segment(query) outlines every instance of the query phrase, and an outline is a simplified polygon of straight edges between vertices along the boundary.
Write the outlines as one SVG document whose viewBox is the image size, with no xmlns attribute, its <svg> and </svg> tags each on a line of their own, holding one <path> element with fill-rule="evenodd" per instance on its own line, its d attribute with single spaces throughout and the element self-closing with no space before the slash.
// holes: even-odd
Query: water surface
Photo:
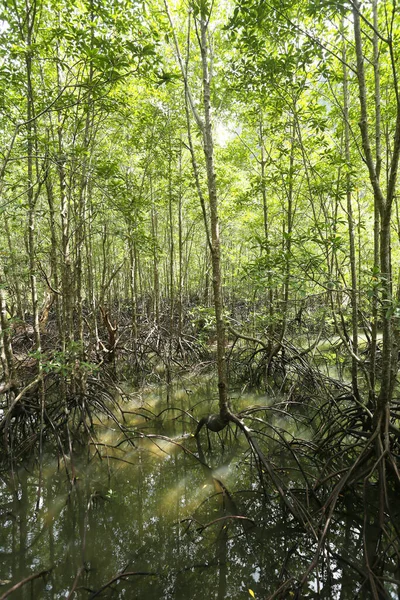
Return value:
<svg viewBox="0 0 400 600">
<path fill-rule="evenodd" d="M 199 416 L 216 411 L 215 383 L 206 379 L 190 386 L 178 384 L 172 388 L 167 407 L 165 387 L 150 388 L 134 395 L 123 407 L 129 435 L 123 434 L 114 422 L 102 419 L 96 423 L 96 444 L 90 439 L 90 453 L 83 447 L 79 454 L 65 463 L 56 456 L 47 455 L 44 467 L 44 483 L 39 512 L 35 510 L 37 499 L 37 474 L 24 470 L 4 477 L 1 482 L 0 577 L 0 596 L 13 584 L 34 573 L 51 569 L 49 574 L 30 583 L 10 596 L 15 599 L 108 598 L 147 599 L 182 599 L 267 598 L 288 578 L 301 574 L 312 560 L 315 543 L 294 520 L 272 485 L 259 483 L 258 468 L 243 437 L 230 428 L 219 434 L 200 432 L 201 448 L 189 434 L 196 428 L 190 414 Z M 331 557 L 303 594 L 304 598 L 353 598 L 360 586 L 345 568 Z M 330 542 L 335 551 L 351 556 L 362 555 L 362 542 L 357 521 L 349 512 Z M 289 459 L 279 452 L 271 439 L 270 456 L 296 487 L 296 472 Z M 255 394 L 233 399 L 235 411 L 252 404 L 268 404 L 272 400 Z M 70 484 L 66 471 L 74 476 L 74 485 Z"/>
</svg>

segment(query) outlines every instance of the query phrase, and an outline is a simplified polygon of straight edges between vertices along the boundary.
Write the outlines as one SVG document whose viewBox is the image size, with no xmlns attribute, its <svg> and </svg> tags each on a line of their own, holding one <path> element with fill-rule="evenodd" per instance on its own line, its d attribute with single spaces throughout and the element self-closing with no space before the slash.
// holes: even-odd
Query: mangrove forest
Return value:
<svg viewBox="0 0 400 600">
<path fill-rule="evenodd" d="M 400 426 L 400 4 L 395 0 L 0 0 L 0 600 L 210 600 L 388 600 L 400 598 Z"/>
</svg>

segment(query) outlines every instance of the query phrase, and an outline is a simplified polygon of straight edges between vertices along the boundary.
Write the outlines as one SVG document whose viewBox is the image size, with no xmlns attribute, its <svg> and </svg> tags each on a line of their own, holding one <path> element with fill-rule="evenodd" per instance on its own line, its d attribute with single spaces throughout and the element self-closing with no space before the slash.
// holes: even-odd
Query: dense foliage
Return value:
<svg viewBox="0 0 400 600">
<path fill-rule="evenodd" d="M 395 0 L 250 0 L 170 2 L 110 0 L 3 0 L 0 15 L 0 212 L 3 226 L 0 233 L 0 344 L 4 399 L 0 428 L 6 457 L 37 447 L 41 470 L 46 423 L 59 433 L 71 413 L 82 423 L 92 419 L 89 399 L 99 384 L 99 372 L 147 378 L 163 375 L 169 385 L 178 369 L 216 359 L 220 413 L 203 418 L 199 424 L 217 432 L 233 421 L 243 431 L 260 467 L 268 471 L 265 455 L 229 406 L 229 386 L 239 382 L 288 393 L 288 401 L 314 401 L 312 415 L 322 416 L 317 394 L 329 393 L 332 430 L 321 429 L 321 446 L 344 444 L 343 460 L 326 479 L 334 482 L 322 507 L 317 556 L 322 552 L 338 497 L 348 484 L 362 480 L 379 484 L 379 536 L 388 546 L 365 550 L 368 585 L 373 598 L 386 598 L 383 564 L 389 557 L 398 566 L 398 528 L 385 522 L 384 512 L 390 513 L 386 481 L 399 489 L 398 364 L 400 321 L 400 214 L 397 187 L 400 146 L 400 14 Z M 59 446 L 73 447 L 68 427 L 64 436 L 54 433 Z M 299 590 L 317 563 L 312 562 L 300 583 Z M 21 409 L 22 399 L 34 397 L 34 403 Z M 108 410 L 108 397 L 94 408 Z"/>
</svg>

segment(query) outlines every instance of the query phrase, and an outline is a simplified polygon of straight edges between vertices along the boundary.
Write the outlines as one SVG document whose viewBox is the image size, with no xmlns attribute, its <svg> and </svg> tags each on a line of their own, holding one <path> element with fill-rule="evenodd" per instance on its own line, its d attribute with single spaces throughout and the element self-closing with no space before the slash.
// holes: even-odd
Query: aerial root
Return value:
<svg viewBox="0 0 400 600">
<path fill-rule="evenodd" d="M 92 600 L 97 597 L 105 590 L 111 586 L 112 584 L 117 582 L 122 579 L 126 579 L 130 577 L 137 576 L 152 576 L 159 577 L 159 574 L 157 572 L 135 571 L 131 572 L 124 570 L 120 572 L 120 573 L 113 577 L 106 583 L 96 591 L 90 595 L 89 600 Z"/>
<path fill-rule="evenodd" d="M 304 573 L 298 578 L 289 577 L 268 599 L 282 597 L 291 588 L 296 594 L 300 592 L 317 566 L 321 555 L 324 551 L 338 505 L 349 490 L 363 503 L 365 516 L 362 531 L 364 554 L 364 566 L 352 565 L 356 570 L 362 573 L 374 600 L 390 598 L 384 586 L 383 565 L 392 562 L 388 554 L 390 547 L 400 557 L 400 552 L 395 542 L 400 540 L 400 529 L 396 525 L 396 516 L 393 512 L 388 487 L 388 473 L 392 475 L 391 480 L 396 486 L 400 486 L 400 474 L 393 448 L 398 442 L 397 431 L 391 432 L 389 417 L 378 419 L 373 430 L 360 437 L 354 436 L 357 442 L 344 445 L 343 450 L 338 444 L 338 440 L 353 435 L 354 421 L 354 410 L 350 407 L 344 410 L 336 403 L 336 430 L 334 434 L 326 428 L 319 428 L 312 444 L 308 442 L 305 447 L 311 449 L 307 459 L 314 462 L 320 473 L 310 482 L 304 469 L 298 469 L 305 482 L 305 497 L 315 497 L 314 510 L 310 511 L 310 505 L 300 501 L 280 475 L 279 470 L 263 451 L 257 438 L 264 434 L 261 430 L 256 432 L 248 428 L 241 419 L 263 410 L 274 412 L 274 407 L 252 407 L 238 416 L 228 412 L 228 421 L 234 423 L 245 436 L 258 465 L 259 476 L 261 480 L 267 475 L 287 509 L 300 526 L 313 537 L 316 545 L 313 557 Z M 376 546 L 376 554 L 369 556 L 368 518 L 374 518 L 378 524 L 380 542 Z M 286 439 L 275 426 L 262 419 L 256 419 L 271 429 L 275 436 L 299 466 L 299 460 L 291 442 Z M 366 491 L 367 486 L 373 490 L 377 484 L 377 501 L 372 501 Z M 320 464 L 318 457 L 320 451 L 330 458 Z M 391 515 L 390 526 L 388 530 L 385 515 Z M 362 481 L 364 492 L 360 497 L 360 485 Z M 207 425 L 207 418 L 203 418 L 203 424 Z M 358 407 L 357 418 L 361 415 Z M 341 561 L 339 554 L 335 559 Z M 341 469 L 334 466 L 341 464 Z"/>
</svg>

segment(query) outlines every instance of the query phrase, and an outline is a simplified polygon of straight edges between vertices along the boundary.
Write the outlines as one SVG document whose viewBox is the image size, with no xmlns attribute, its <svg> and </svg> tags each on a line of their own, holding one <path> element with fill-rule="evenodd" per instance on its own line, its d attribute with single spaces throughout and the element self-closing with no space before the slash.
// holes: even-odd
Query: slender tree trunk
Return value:
<svg viewBox="0 0 400 600">
<path fill-rule="evenodd" d="M 263 125 L 263 121 L 261 118 L 259 125 L 259 140 L 261 155 L 259 163 L 261 172 L 261 191 L 263 211 L 264 241 L 264 249 L 267 265 L 267 301 L 269 318 L 268 333 L 268 350 L 267 348 L 268 357 L 271 353 L 273 344 L 273 312 L 274 314 L 273 299 L 272 272 L 271 266 L 269 230 L 269 216 L 266 183 L 266 166 L 265 145 Z"/>
<path fill-rule="evenodd" d="M 102 254 L 101 277 L 100 291 L 99 298 L 100 300 L 99 303 L 102 307 L 106 299 L 106 286 L 108 271 L 108 262 L 110 249 L 107 223 L 104 223 L 103 227 L 102 240 Z"/>
<path fill-rule="evenodd" d="M 381 222 L 380 239 L 380 288 L 379 299 L 381 307 L 382 335 L 382 350 L 381 385 L 374 418 L 376 424 L 380 424 L 385 432 L 385 439 L 387 444 L 387 429 L 389 421 L 389 408 L 391 403 L 397 368 L 397 352 L 393 330 L 392 315 L 393 302 L 391 274 L 391 214 L 396 185 L 400 152 L 400 103 L 397 101 L 396 124 L 388 175 L 386 195 L 383 193 L 379 180 L 380 161 L 379 146 L 376 163 L 374 160 L 370 140 L 367 103 L 367 94 L 360 17 L 360 4 L 358 0 L 354 0 L 353 7 L 354 34 L 357 63 L 357 73 L 361 115 L 360 126 L 364 156 L 368 169 L 371 185 L 373 189 L 375 203 L 379 210 Z M 380 105 L 379 88 L 375 77 L 375 114 L 379 124 L 380 113 L 379 109 Z M 390 38 L 388 44 L 393 67 L 395 72 L 392 41 Z M 397 96 L 399 92 L 396 77 L 394 77 L 394 84 Z M 376 74 L 379 67 L 376 57 L 374 68 Z"/>
<path fill-rule="evenodd" d="M 39 196 L 42 183 L 40 179 L 41 175 L 38 160 L 38 141 L 32 69 L 33 65 L 33 34 L 35 25 L 37 8 L 35 0 L 31 5 L 26 4 L 25 24 L 26 30 L 26 49 L 25 57 L 27 92 L 27 176 L 28 234 L 29 268 L 35 347 L 37 355 L 37 374 L 41 378 L 40 389 L 39 454 L 39 472 L 36 507 L 38 511 L 42 490 L 43 472 L 43 444 L 45 397 L 45 390 L 42 375 L 43 371 L 42 360 L 41 335 L 40 330 L 36 273 L 36 242 L 35 238 L 36 216 L 36 206 Z M 36 182 L 33 181 L 36 174 Z M 33 189 L 36 183 L 36 190 Z"/>
<path fill-rule="evenodd" d="M 0 351 L 0 358 L 2 369 L 2 377 L 4 380 L 5 385 L 9 385 L 10 379 L 9 367 L 6 355 L 5 348 L 5 340 L 4 331 L 8 330 L 5 329 L 3 323 L 4 323 L 3 312 L 6 310 L 5 305 L 6 307 L 3 288 L 0 288 Z M 8 325 L 6 323 L 6 328 Z"/>
<path fill-rule="evenodd" d="M 35 248 L 35 238 L 36 204 L 38 194 L 34 190 L 34 153 L 35 147 L 34 142 L 35 126 L 34 122 L 35 116 L 34 99 L 32 81 L 32 53 L 31 48 L 35 14 L 36 10 L 31 8 L 34 12 L 31 16 L 27 13 L 27 34 L 26 41 L 28 50 L 25 57 L 27 80 L 27 172 L 28 233 L 29 265 L 31 296 L 35 345 L 35 349 L 38 354 L 41 352 L 41 342 L 39 324 L 39 316 L 36 271 Z M 38 361 L 39 371 L 41 368 L 41 361 Z M 36 178 L 40 174 L 36 171 Z"/>
<path fill-rule="evenodd" d="M 83 273 L 82 258 L 86 229 L 87 198 L 89 191 L 89 175 L 90 149 L 94 141 L 93 136 L 93 113 L 92 96 L 89 92 L 87 103 L 84 107 L 86 113 L 85 118 L 83 141 L 83 155 L 79 188 L 78 203 L 76 207 L 76 218 L 77 222 L 76 229 L 76 306 L 78 325 L 78 335 L 80 346 L 80 357 L 85 360 L 84 333 L 83 304 Z M 93 51 L 94 43 L 94 29 L 93 0 L 90 3 L 91 22 L 90 35 L 90 47 Z M 88 76 L 88 85 L 90 90 L 93 80 L 94 70 L 92 61 L 90 60 Z"/>
<path fill-rule="evenodd" d="M 17 310 L 16 314 L 19 319 L 24 320 L 24 314 L 21 291 L 20 284 L 20 277 L 18 271 L 17 264 L 15 258 L 15 250 L 13 246 L 10 229 L 8 221 L 8 216 L 4 214 L 4 224 L 7 241 L 10 257 L 10 261 L 12 272 L 13 283 L 15 291 Z"/>
<path fill-rule="evenodd" d="M 8 385 L 13 381 L 15 377 L 13 353 L 12 349 L 10 331 L 10 327 L 7 316 L 7 309 L 4 285 L 4 277 L 2 272 L 0 272 L 0 348 L 0 352 L 5 384 Z"/>
<path fill-rule="evenodd" d="M 137 351 L 138 336 L 137 319 L 138 295 L 137 284 L 137 271 L 136 248 L 135 240 L 130 239 L 130 257 L 131 279 L 131 295 L 132 317 L 131 326 L 133 342 L 133 349 L 136 365 L 138 360 Z"/>
<path fill-rule="evenodd" d="M 172 153 L 171 140 L 169 140 L 168 180 L 168 211 L 169 233 L 169 291 L 169 300 L 170 304 L 169 309 L 169 319 L 170 355 L 172 351 L 172 342 L 174 331 L 174 318 L 175 300 L 174 277 L 175 277 L 174 268 L 175 251 L 174 234 L 173 194 L 172 177 Z"/>
<path fill-rule="evenodd" d="M 53 184 L 50 164 L 47 162 L 46 169 L 46 192 L 49 209 L 49 218 L 50 228 L 51 246 L 50 255 L 51 279 L 55 292 L 55 303 L 57 324 L 60 337 L 62 340 L 63 325 L 60 310 L 60 304 L 58 291 L 59 285 L 58 260 L 57 261 L 58 246 L 58 242 L 56 230 L 56 215 Z"/>
<path fill-rule="evenodd" d="M 159 267 L 158 244 L 158 218 L 157 211 L 153 202 L 152 201 L 151 214 L 151 222 L 153 242 L 153 313 L 155 317 L 155 321 L 158 328 L 160 324 L 160 286 Z"/>
<path fill-rule="evenodd" d="M 351 277 L 351 295 L 352 317 L 352 347 L 353 351 L 351 372 L 352 376 L 352 386 L 354 396 L 359 400 L 358 375 L 358 363 L 356 359 L 358 355 L 358 290 L 356 260 L 355 235 L 352 201 L 350 170 L 351 166 L 350 149 L 349 105 L 348 76 L 346 62 L 346 51 L 345 42 L 343 42 L 343 88 L 344 110 L 344 136 L 346 165 L 347 169 L 346 176 L 346 190 L 347 216 L 349 235 L 350 261 Z"/>
<path fill-rule="evenodd" d="M 210 86 L 212 74 L 209 67 L 208 27 L 210 16 L 207 12 L 205 5 L 201 6 L 200 15 L 196 19 L 196 32 L 201 54 L 203 103 L 204 119 L 200 118 L 192 98 L 187 78 L 190 42 L 190 15 L 189 19 L 186 62 L 185 64 L 182 59 L 167 2 L 164 0 L 164 4 L 173 32 L 174 41 L 178 60 L 184 81 L 189 144 L 196 185 L 202 209 L 208 246 L 211 252 L 212 271 L 213 279 L 214 308 L 216 320 L 217 338 L 217 360 L 220 421 L 227 423 L 230 415 L 228 403 L 228 393 L 225 325 L 223 315 L 223 301 L 219 221 L 218 200 L 215 170 L 211 113 L 211 99 Z M 210 213 L 210 226 L 208 229 L 208 219 L 203 196 L 199 182 L 199 175 L 190 133 L 189 104 L 196 122 L 202 134 L 206 168 L 207 184 Z"/>
<path fill-rule="evenodd" d="M 87 272 L 87 285 L 88 301 L 90 312 L 89 320 L 90 318 L 94 346 L 96 355 L 98 354 L 99 350 L 98 320 L 97 315 L 98 308 L 96 300 L 95 282 L 96 276 L 96 267 L 94 259 L 93 238 L 92 224 L 93 220 L 93 211 L 91 194 L 89 194 L 87 206 L 87 223 L 85 241 Z"/>
<path fill-rule="evenodd" d="M 377 34 L 378 28 L 377 0 L 373 0 L 373 22 L 375 31 L 373 33 L 373 55 L 374 77 L 374 94 L 375 116 L 375 153 L 376 175 L 379 183 L 382 162 L 381 149 L 381 121 L 380 98 L 379 46 L 379 42 Z M 372 408 L 375 402 L 376 368 L 377 335 L 378 331 L 378 299 L 377 286 L 374 286 L 372 298 L 372 319 L 370 373 L 370 394 L 369 403 Z M 374 281 L 378 279 L 380 268 L 380 215 L 378 203 L 374 197 L 374 260 L 373 273 Z"/>
<path fill-rule="evenodd" d="M 284 290 L 283 301 L 283 317 L 282 328 L 280 337 L 281 341 L 285 335 L 287 325 L 289 296 L 291 273 L 291 261 L 292 241 L 294 210 L 293 206 L 294 170 L 294 156 L 295 144 L 296 122 L 296 117 L 294 114 L 291 126 L 289 169 L 289 176 L 287 190 L 287 224 L 286 241 L 284 250 L 285 258 Z"/>
<path fill-rule="evenodd" d="M 178 215 L 178 248 L 179 254 L 178 277 L 178 338 L 180 339 L 182 335 L 182 324 L 183 296 L 183 205 L 182 182 L 182 143 L 181 141 L 179 155 L 179 192 Z"/>
<path fill-rule="evenodd" d="M 221 252 L 218 203 L 216 179 L 214 163 L 214 153 L 211 114 L 210 82 L 208 39 L 207 41 L 209 16 L 202 14 L 200 20 L 200 36 L 203 84 L 204 125 L 203 130 L 203 141 L 206 164 L 207 182 L 210 211 L 211 255 L 213 279 L 212 281 L 214 298 L 214 307 L 216 320 L 217 340 L 217 357 L 219 404 L 221 418 L 225 418 L 229 415 L 228 400 L 228 389 L 226 355 L 226 342 L 225 325 L 223 313 L 223 300 L 221 266 Z"/>
<path fill-rule="evenodd" d="M 62 318 L 63 324 L 62 347 L 64 352 L 72 338 L 72 282 L 71 261 L 70 238 L 70 210 L 66 188 L 65 159 L 63 149 L 63 134 L 61 122 L 58 123 L 58 170 L 60 198 L 61 234 L 62 258 L 61 278 L 62 280 Z"/>
</svg>

